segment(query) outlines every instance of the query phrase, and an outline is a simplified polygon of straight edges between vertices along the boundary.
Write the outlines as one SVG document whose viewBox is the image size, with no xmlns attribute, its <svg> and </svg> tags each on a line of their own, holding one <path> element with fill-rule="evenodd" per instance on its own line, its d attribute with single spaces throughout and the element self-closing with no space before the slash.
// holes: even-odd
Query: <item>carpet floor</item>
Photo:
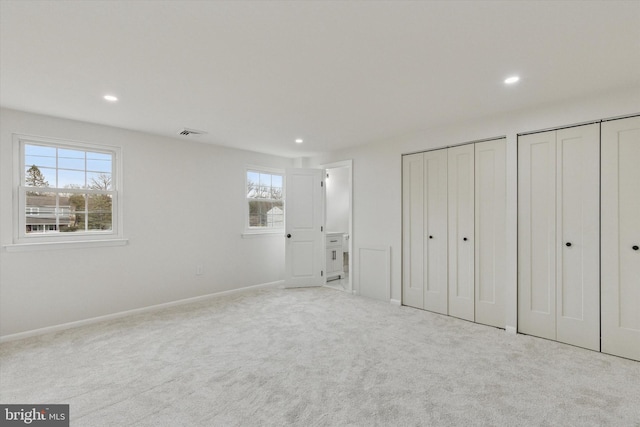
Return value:
<svg viewBox="0 0 640 427">
<path fill-rule="evenodd" d="M 195 303 L 2 344 L 0 348 L 0 403 L 70 404 L 71 426 L 559 426 L 640 426 L 640 363 L 529 336 L 508 334 L 502 330 L 410 308 L 396 306 L 326 288 L 300 289 L 265 288 L 213 298 Z"/>
</svg>

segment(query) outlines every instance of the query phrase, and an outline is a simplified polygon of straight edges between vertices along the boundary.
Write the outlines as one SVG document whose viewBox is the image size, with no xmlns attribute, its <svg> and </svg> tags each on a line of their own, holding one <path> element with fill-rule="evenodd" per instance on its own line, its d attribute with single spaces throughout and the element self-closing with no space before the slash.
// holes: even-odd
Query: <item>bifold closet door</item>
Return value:
<svg viewBox="0 0 640 427">
<path fill-rule="evenodd" d="M 449 297 L 448 306 L 450 315 L 474 322 L 475 314 L 474 305 L 475 299 L 474 295 L 475 291 L 474 282 L 475 278 L 474 265 L 475 260 L 474 253 L 474 200 L 475 196 L 474 185 L 474 144 L 470 144 L 448 149 L 448 211 L 449 255 L 448 259 L 449 267 L 449 278 L 448 283 Z"/>
<path fill-rule="evenodd" d="M 518 326 L 520 332 L 592 349 L 599 351 L 599 124 L 595 124 L 522 136 L 518 141 Z"/>
<path fill-rule="evenodd" d="M 602 194 L 601 199 L 602 237 L 602 351 L 608 353 L 640 361 L 640 116 L 632 118 L 610 121 L 602 124 Z"/>
<path fill-rule="evenodd" d="M 555 340 L 555 311 L 556 238 L 555 221 L 556 210 L 555 187 L 555 180 L 556 135 L 554 131 L 522 136 L 518 138 L 518 331 L 524 333 Z"/>
<path fill-rule="evenodd" d="M 428 152 L 403 156 L 403 304 L 440 313 L 447 315 L 447 150 L 437 150 Z"/>
<path fill-rule="evenodd" d="M 600 124 L 583 126 L 557 130 L 557 165 L 556 222 L 557 226 L 556 243 L 557 247 L 556 294 L 557 307 L 556 316 L 556 340 L 597 351 L 600 351 L 600 267 L 600 217 L 599 213 L 600 163 Z"/>
<path fill-rule="evenodd" d="M 506 139 L 475 143 L 475 322 L 505 328 L 506 229 Z"/>
<path fill-rule="evenodd" d="M 403 191 L 403 284 L 402 304 L 422 309 L 424 296 L 425 276 L 424 265 L 425 251 L 425 213 L 424 209 L 425 203 L 424 197 L 425 191 L 424 184 L 425 180 L 424 159 L 424 153 L 403 156 L 403 179 L 402 183 Z"/>
</svg>

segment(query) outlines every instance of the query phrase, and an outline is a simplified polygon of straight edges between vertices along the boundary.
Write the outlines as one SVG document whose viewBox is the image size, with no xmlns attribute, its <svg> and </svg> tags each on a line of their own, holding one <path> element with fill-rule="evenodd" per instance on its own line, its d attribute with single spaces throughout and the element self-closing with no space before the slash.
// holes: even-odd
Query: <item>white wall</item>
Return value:
<svg viewBox="0 0 640 427">
<path fill-rule="evenodd" d="M 309 159 L 304 159 L 303 164 L 309 167 L 353 158 L 354 202 L 353 210 L 354 220 L 352 242 L 355 254 L 361 247 L 391 247 L 391 287 L 389 291 L 392 300 L 401 300 L 401 155 L 498 136 L 507 136 L 507 205 L 507 259 L 506 326 L 515 330 L 517 323 L 517 221 L 517 134 L 527 132 L 640 112 L 640 92 L 637 86 L 603 94 L 503 115 L 455 123 L 430 129 L 416 134 L 382 141 Z M 361 287 L 368 285 L 359 281 L 360 273 L 358 258 L 354 257 L 353 273 L 355 282 Z"/>
<path fill-rule="evenodd" d="M 326 230 L 330 232 L 338 232 L 349 233 L 349 168 L 338 168 L 326 169 L 329 176 L 326 181 Z"/>
<path fill-rule="evenodd" d="M 2 109 L 0 115 L 0 335 L 4 336 L 207 294 L 281 280 L 284 276 L 284 239 L 281 234 L 242 239 L 245 215 L 244 168 L 247 164 L 283 169 L 294 165 L 289 159 L 203 144 L 184 139 L 173 139 L 92 124 Z M 101 144 L 122 146 L 123 156 L 124 235 L 129 241 L 127 246 L 21 252 L 8 252 L 4 246 L 13 243 L 12 193 L 13 151 L 12 133 L 42 136 Z M 196 264 L 204 265 L 203 275 L 196 276 Z"/>
</svg>

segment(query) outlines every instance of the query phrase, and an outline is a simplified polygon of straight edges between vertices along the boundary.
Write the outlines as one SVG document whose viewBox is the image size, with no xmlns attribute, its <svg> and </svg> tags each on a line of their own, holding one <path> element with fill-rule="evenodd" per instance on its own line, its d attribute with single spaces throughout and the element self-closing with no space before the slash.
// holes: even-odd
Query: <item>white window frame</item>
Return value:
<svg viewBox="0 0 640 427">
<path fill-rule="evenodd" d="M 122 178 L 122 148 L 117 146 L 99 144 L 45 137 L 13 134 L 14 169 L 13 202 L 14 207 L 13 216 L 13 223 L 14 235 L 13 244 L 5 247 L 8 251 L 51 249 L 71 247 L 112 246 L 125 245 L 127 241 L 123 235 Z M 26 233 L 26 193 L 30 187 L 24 186 L 25 172 L 25 145 L 38 145 L 77 150 L 98 152 L 112 155 L 111 190 L 106 191 L 112 198 L 112 230 L 91 230 L 66 233 Z M 58 188 L 54 187 L 43 187 L 43 191 L 50 193 L 57 193 L 106 194 L 102 190 Z"/>
<path fill-rule="evenodd" d="M 249 227 L 249 199 L 246 197 L 248 185 L 248 172 L 252 172 L 263 173 L 282 176 L 282 186 L 283 196 L 282 200 L 283 204 L 283 216 L 286 209 L 285 190 L 286 183 L 285 180 L 286 177 L 285 170 L 261 166 L 250 165 L 246 165 L 244 172 L 244 187 L 243 198 L 245 206 L 244 231 L 242 234 L 243 238 L 265 235 L 284 235 L 284 223 L 282 227 L 275 228 L 263 227 Z"/>
</svg>

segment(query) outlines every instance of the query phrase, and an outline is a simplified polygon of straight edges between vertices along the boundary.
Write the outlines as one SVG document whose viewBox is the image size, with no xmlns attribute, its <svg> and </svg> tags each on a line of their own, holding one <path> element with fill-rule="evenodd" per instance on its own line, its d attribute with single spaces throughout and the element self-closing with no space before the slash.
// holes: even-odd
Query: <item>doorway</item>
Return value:
<svg viewBox="0 0 640 427">
<path fill-rule="evenodd" d="M 326 170 L 326 181 L 325 226 L 327 242 L 326 251 L 327 274 L 325 286 L 348 292 L 353 294 L 352 276 L 353 253 L 352 198 L 352 160 L 347 160 L 320 166 Z"/>
</svg>

